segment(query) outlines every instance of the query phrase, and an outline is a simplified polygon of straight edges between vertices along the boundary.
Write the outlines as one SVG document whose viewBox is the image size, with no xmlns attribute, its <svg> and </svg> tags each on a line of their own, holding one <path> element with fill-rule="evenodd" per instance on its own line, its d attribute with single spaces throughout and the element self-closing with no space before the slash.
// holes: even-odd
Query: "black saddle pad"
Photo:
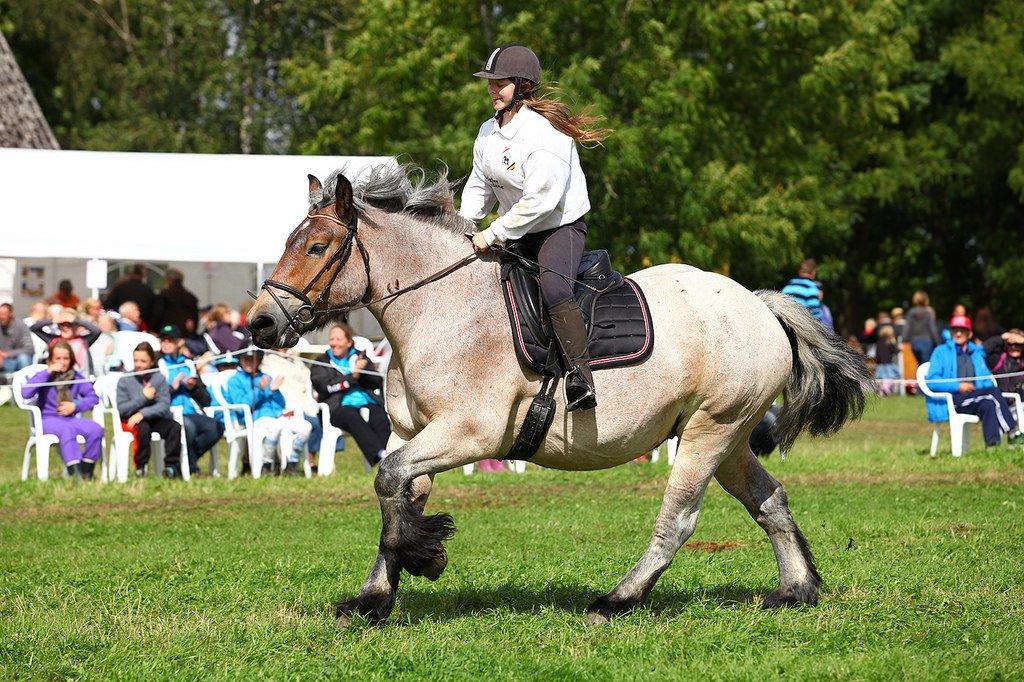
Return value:
<svg viewBox="0 0 1024 682">
<path fill-rule="evenodd" d="M 602 250 L 584 252 L 575 288 L 575 294 L 587 326 L 592 370 L 637 364 L 645 360 L 653 350 L 654 330 L 647 302 L 640 288 L 631 280 L 612 270 L 607 252 Z M 503 290 L 517 356 L 523 365 L 542 375 L 553 376 L 562 373 L 561 361 L 540 295 L 536 267 L 516 259 L 513 253 L 503 260 L 501 274 Z"/>
</svg>

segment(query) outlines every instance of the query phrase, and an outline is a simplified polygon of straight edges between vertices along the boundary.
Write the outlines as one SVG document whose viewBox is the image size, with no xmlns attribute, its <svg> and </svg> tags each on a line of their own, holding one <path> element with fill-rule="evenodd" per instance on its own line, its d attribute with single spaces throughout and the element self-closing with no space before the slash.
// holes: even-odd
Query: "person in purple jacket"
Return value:
<svg viewBox="0 0 1024 682">
<path fill-rule="evenodd" d="M 88 479 L 92 479 L 95 464 L 101 455 L 101 445 L 104 434 L 103 427 L 91 420 L 77 416 L 93 408 L 99 401 L 91 383 L 81 380 L 86 377 L 73 369 L 73 349 L 66 341 L 58 341 L 51 347 L 47 369 L 31 377 L 22 388 L 22 396 L 27 399 L 38 397 L 37 403 L 41 411 L 43 432 L 58 436 L 61 455 L 69 475 Z M 38 384 L 79 380 L 81 382 L 54 386 L 39 386 Z M 77 438 L 80 434 L 85 440 L 84 452 L 79 446 Z"/>
</svg>

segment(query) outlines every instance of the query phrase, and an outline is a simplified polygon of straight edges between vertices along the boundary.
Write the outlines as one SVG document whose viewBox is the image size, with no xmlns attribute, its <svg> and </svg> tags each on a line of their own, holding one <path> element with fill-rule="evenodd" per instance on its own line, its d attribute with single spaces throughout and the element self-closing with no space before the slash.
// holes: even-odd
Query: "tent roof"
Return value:
<svg viewBox="0 0 1024 682">
<path fill-rule="evenodd" d="M 102 258 L 123 260 L 274 263 L 280 258 L 286 237 L 302 219 L 308 207 L 308 172 L 322 178 L 343 165 L 350 180 L 373 165 L 395 162 L 391 157 L 270 156 L 68 151 L 0 148 L 0 256 L 17 257 Z"/>
</svg>

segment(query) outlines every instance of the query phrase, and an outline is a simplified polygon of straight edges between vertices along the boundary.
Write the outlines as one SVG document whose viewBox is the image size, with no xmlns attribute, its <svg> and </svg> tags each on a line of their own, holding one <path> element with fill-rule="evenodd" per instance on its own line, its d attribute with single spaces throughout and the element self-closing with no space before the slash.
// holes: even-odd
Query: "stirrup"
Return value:
<svg viewBox="0 0 1024 682">
<path fill-rule="evenodd" d="M 593 386 L 587 382 L 578 368 L 574 368 L 565 374 L 563 384 L 563 395 L 565 399 L 567 412 L 578 410 L 586 410 L 595 408 L 597 404 L 595 391 Z M 574 399 L 570 400 L 569 395 L 570 387 L 574 389 L 579 388 L 585 389 L 583 393 Z"/>
</svg>

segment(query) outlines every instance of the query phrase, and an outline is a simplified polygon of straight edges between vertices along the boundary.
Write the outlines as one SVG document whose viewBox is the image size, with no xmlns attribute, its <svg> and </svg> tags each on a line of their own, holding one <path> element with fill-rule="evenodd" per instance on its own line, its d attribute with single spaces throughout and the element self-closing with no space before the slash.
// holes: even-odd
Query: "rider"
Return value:
<svg viewBox="0 0 1024 682">
<path fill-rule="evenodd" d="M 541 81 L 541 65 L 535 53 L 523 45 L 511 44 L 492 50 L 482 69 L 473 75 L 488 80 L 488 92 L 496 114 L 481 126 L 474 147 L 473 169 L 462 194 L 460 214 L 476 223 L 489 214 L 497 200 L 499 214 L 489 227 L 472 237 L 476 252 L 486 252 L 492 245 L 515 241 L 520 245 L 522 254 L 539 262 L 541 295 L 568 370 L 565 379 L 567 410 L 594 408 L 596 403 L 584 322 L 572 289 L 583 252 L 587 228 L 582 218 L 590 208 L 587 188 L 575 142 L 600 142 L 610 131 L 592 127 L 599 120 L 584 111 L 573 115 L 564 103 L 541 96 L 536 90 Z"/>
</svg>

